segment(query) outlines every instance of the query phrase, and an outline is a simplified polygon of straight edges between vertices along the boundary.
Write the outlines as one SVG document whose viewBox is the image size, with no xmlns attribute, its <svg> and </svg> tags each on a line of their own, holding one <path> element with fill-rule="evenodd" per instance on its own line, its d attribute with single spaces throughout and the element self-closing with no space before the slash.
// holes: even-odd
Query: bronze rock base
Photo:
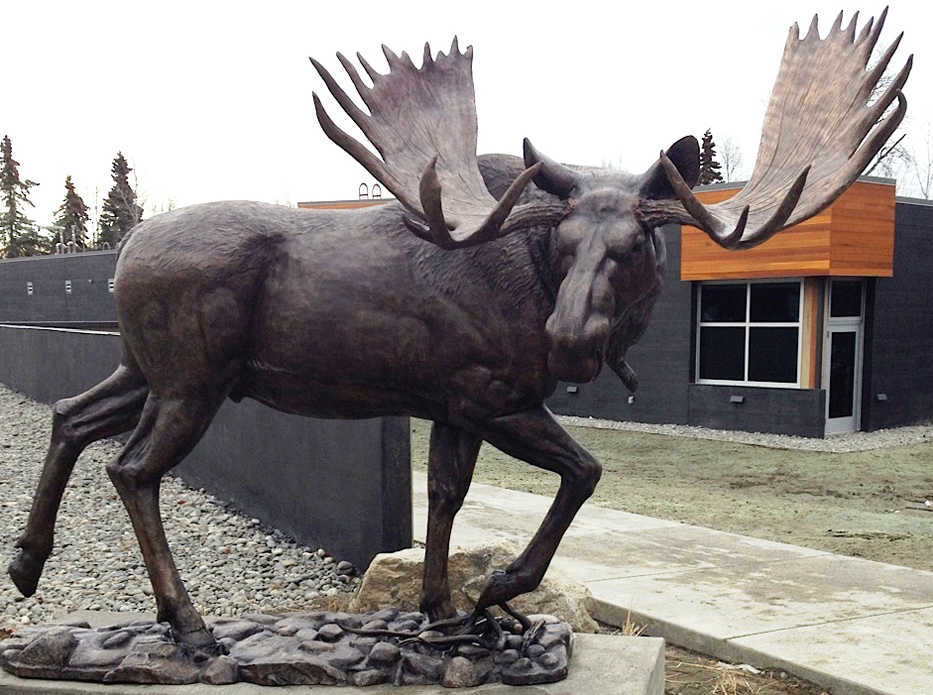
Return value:
<svg viewBox="0 0 933 695">
<path fill-rule="evenodd" d="M 550 616 L 530 616 L 533 625 L 524 632 L 511 618 L 482 618 L 473 624 L 464 619 L 454 625 L 432 626 L 424 614 L 387 609 L 372 613 L 356 614 L 321 612 L 278 616 L 255 614 L 235 619 L 220 619 L 209 626 L 226 654 L 214 655 L 174 642 L 169 624 L 137 620 L 92 630 L 87 623 L 26 627 L 0 643 L 0 667 L 19 677 L 126 683 L 171 684 L 248 682 L 263 685 L 371 685 L 387 683 L 398 685 L 439 684 L 449 687 L 468 687 L 491 682 L 524 685 L 553 682 L 566 678 L 573 637 L 570 627 Z"/>
</svg>

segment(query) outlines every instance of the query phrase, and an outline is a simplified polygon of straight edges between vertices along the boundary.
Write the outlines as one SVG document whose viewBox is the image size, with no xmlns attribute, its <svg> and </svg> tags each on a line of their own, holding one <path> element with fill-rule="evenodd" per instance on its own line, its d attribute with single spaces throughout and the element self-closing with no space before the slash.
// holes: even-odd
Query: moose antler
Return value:
<svg viewBox="0 0 933 695">
<path fill-rule="evenodd" d="M 381 159 L 334 124 L 314 93 L 316 115 L 327 136 L 357 160 L 394 195 L 417 219 L 407 219 L 409 228 L 419 236 L 447 249 L 478 244 L 535 224 L 555 223 L 567 210 L 560 204 L 514 206 L 527 183 L 537 174 L 540 164 L 524 169 L 498 201 L 489 194 L 479 170 L 476 153 L 477 127 L 472 71 L 472 46 L 461 53 L 455 36 L 448 56 L 440 51 L 434 59 L 429 45 L 425 43 L 422 67 L 417 69 L 406 52 L 399 56 L 383 45 L 383 50 L 389 66 L 388 74 L 380 74 L 358 53 L 357 57 L 374 85 L 368 88 L 351 62 L 340 53 L 336 54 L 370 113 L 361 110 L 320 63 L 310 58 L 331 94 L 379 152 Z"/>
<path fill-rule="evenodd" d="M 901 33 L 870 70 L 865 68 L 886 19 L 886 8 L 875 25 L 871 18 L 856 38 L 857 12 L 843 30 L 841 11 L 825 39 L 820 39 L 816 15 L 806 36 L 801 41 L 797 23 L 791 27 L 780 67 L 765 117 L 757 161 L 750 180 L 736 196 L 719 203 L 704 206 L 695 196 L 664 152 L 659 159 L 679 201 L 643 200 L 638 208 L 643 221 L 653 226 L 675 221 L 703 229 L 715 243 L 730 249 L 750 248 L 763 242 L 777 232 L 810 217 L 827 207 L 857 178 L 903 119 L 907 103 L 901 91 L 912 66 L 912 55 L 881 96 L 872 102 L 873 91 L 899 44 Z M 881 119 L 896 98 L 898 102 L 892 113 Z"/>
</svg>

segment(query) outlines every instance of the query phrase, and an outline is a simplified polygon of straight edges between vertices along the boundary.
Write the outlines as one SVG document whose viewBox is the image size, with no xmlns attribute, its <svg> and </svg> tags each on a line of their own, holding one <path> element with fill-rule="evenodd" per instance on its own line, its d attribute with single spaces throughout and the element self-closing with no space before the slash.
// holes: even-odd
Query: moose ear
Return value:
<svg viewBox="0 0 933 695">
<path fill-rule="evenodd" d="M 562 165 L 540 153 L 534 148 L 529 139 L 525 137 L 523 144 L 524 163 L 527 168 L 539 163 L 543 165 L 533 180 L 536 186 L 545 191 L 561 198 L 568 198 L 579 179 L 579 174 L 571 169 Z"/>
<path fill-rule="evenodd" d="M 686 183 L 692 188 L 696 185 L 699 179 L 699 143 L 693 135 L 682 138 L 669 147 L 665 153 L 678 170 Z M 643 174 L 640 189 L 640 193 L 643 198 L 654 199 L 669 199 L 677 198 L 659 160 Z"/>
</svg>

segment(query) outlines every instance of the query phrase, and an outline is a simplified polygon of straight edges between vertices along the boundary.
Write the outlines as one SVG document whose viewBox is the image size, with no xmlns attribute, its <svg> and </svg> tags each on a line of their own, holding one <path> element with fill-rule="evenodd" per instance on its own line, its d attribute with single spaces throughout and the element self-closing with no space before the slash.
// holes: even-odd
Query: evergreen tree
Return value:
<svg viewBox="0 0 933 695">
<path fill-rule="evenodd" d="M 54 226 L 59 230 L 62 239 L 66 244 L 74 240 L 79 248 L 87 248 L 87 223 L 89 219 L 89 210 L 81 197 L 76 191 L 70 175 L 65 179 L 65 197 L 61 205 L 56 212 Z"/>
<path fill-rule="evenodd" d="M 136 193 L 129 184 L 128 176 L 132 169 L 119 151 L 112 164 L 112 176 L 114 184 L 104 203 L 101 215 L 98 242 L 107 242 L 114 248 L 129 230 L 141 221 L 143 209 L 136 203 Z"/>
<path fill-rule="evenodd" d="M 707 129 L 702 138 L 701 150 L 699 159 L 700 167 L 700 172 L 699 183 L 703 185 L 707 184 L 724 182 L 720 171 L 721 165 L 716 159 L 715 145 L 710 129 Z"/>
<path fill-rule="evenodd" d="M 25 205 L 34 206 L 28 197 L 30 188 L 39 184 L 30 180 L 21 181 L 18 169 L 19 163 L 13 159 L 11 140 L 5 135 L 0 146 L 0 198 L 2 198 L 2 212 L 0 212 L 0 256 L 11 257 L 33 255 L 42 251 L 43 241 L 39 235 L 37 225 L 22 212 Z"/>
</svg>

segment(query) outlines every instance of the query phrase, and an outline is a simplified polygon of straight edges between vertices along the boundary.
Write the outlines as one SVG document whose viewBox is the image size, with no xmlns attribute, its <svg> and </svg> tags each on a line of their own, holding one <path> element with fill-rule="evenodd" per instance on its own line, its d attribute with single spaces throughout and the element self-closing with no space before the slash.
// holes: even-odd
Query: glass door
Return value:
<svg viewBox="0 0 933 695">
<path fill-rule="evenodd" d="M 827 293 L 829 302 L 824 357 L 823 384 L 827 392 L 826 415 L 826 430 L 826 435 L 855 431 L 859 429 L 861 390 L 863 315 L 863 283 L 859 280 L 838 280 L 832 279 Z"/>
</svg>

